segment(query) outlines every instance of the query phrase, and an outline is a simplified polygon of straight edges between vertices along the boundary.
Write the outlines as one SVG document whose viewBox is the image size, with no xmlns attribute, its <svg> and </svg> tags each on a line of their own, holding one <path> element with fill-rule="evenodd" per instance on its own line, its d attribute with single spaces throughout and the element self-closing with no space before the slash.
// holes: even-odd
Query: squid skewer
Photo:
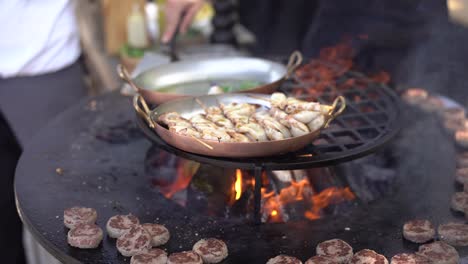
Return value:
<svg viewBox="0 0 468 264">
<path fill-rule="evenodd" d="M 273 107 L 272 107 L 269 112 L 272 117 L 273 117 L 279 122 L 283 125 L 290 129 L 291 134 L 295 137 L 304 135 L 310 132 L 309 128 L 303 123 L 297 120 L 292 116 L 277 108 Z"/>
<path fill-rule="evenodd" d="M 208 107 L 202 102 L 201 102 L 197 97 L 196 102 L 202 107 L 206 114 L 205 117 L 210 121 L 221 127 L 223 127 L 229 129 L 234 129 L 234 125 L 229 119 L 225 117 L 221 108 L 214 106 Z"/>
<path fill-rule="evenodd" d="M 202 133 L 202 139 L 213 140 L 217 140 L 220 142 L 227 142 L 231 141 L 231 137 L 226 131 L 207 119 L 201 114 L 198 114 L 189 119 L 193 127 L 201 133 Z"/>
<path fill-rule="evenodd" d="M 263 111 L 254 114 L 253 117 L 260 125 L 264 128 L 267 135 L 270 140 L 279 140 L 292 137 L 291 136 L 289 129 L 283 125 L 271 116 L 267 112 Z"/>
<path fill-rule="evenodd" d="M 235 125 L 236 131 L 244 134 L 253 141 L 267 141 L 268 139 L 265 131 L 260 124 L 254 121 L 251 117 L 255 112 L 256 108 L 254 105 L 246 103 L 236 103 L 222 104 L 221 102 L 220 106 L 227 118 L 231 120 Z"/>
<path fill-rule="evenodd" d="M 167 125 L 170 131 L 183 135 L 188 136 L 199 138 L 201 138 L 201 134 L 195 129 L 189 121 L 178 114 L 178 113 L 174 112 L 171 112 L 163 114 L 157 119 L 161 122 Z"/>
</svg>

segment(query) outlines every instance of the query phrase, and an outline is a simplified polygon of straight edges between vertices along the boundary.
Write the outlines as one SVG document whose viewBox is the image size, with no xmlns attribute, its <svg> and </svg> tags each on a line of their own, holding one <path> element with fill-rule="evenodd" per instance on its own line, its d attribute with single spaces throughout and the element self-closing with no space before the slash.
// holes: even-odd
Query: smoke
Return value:
<svg viewBox="0 0 468 264">
<path fill-rule="evenodd" d="M 468 29 L 462 26 L 451 23 L 447 17 L 434 17 L 426 26 L 427 36 L 416 43 L 409 53 L 407 57 L 403 59 L 393 77 L 394 83 L 398 88 L 403 89 L 414 87 L 419 87 L 454 98 L 464 105 L 468 105 Z"/>
</svg>

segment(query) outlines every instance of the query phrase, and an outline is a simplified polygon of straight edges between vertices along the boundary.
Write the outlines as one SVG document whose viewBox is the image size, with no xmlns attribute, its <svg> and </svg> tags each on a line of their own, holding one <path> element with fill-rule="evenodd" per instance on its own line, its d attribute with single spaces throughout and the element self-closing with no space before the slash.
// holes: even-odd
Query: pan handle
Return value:
<svg viewBox="0 0 468 264">
<path fill-rule="evenodd" d="M 301 65 L 303 58 L 302 54 L 298 51 L 296 50 L 290 55 L 287 66 L 286 67 L 287 71 L 285 77 L 287 79 L 291 78 L 295 70 Z"/>
<path fill-rule="evenodd" d="M 118 64 L 117 67 L 117 71 L 120 78 L 127 83 L 137 92 L 139 91 L 139 90 L 135 83 L 134 83 L 127 70 L 122 64 Z"/>
<path fill-rule="evenodd" d="M 333 102 L 327 115 L 325 125 L 324 123 L 324 128 L 328 127 L 331 121 L 332 121 L 345 110 L 346 106 L 346 99 L 342 96 L 338 96 Z"/>
<path fill-rule="evenodd" d="M 151 115 L 151 112 L 146 102 L 143 97 L 139 94 L 136 94 L 133 99 L 133 104 L 134 108 L 139 115 L 144 119 L 145 119 L 148 124 L 150 128 L 155 128 L 155 126 L 154 122 L 151 118 L 150 113 Z M 139 106 L 141 105 L 143 108 L 143 109 Z"/>
</svg>

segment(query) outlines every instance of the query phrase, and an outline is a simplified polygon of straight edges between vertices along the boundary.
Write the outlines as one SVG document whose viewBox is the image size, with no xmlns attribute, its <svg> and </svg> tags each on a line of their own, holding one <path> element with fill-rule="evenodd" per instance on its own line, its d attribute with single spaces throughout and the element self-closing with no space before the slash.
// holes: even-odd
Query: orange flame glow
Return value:
<svg viewBox="0 0 468 264">
<path fill-rule="evenodd" d="M 267 221 L 274 222 L 279 222 L 283 220 L 281 213 L 284 206 L 291 203 L 301 202 L 306 202 L 309 204 L 308 208 L 303 215 L 308 219 L 313 220 L 319 219 L 321 216 L 321 211 L 330 205 L 352 200 L 356 197 L 349 188 L 330 187 L 315 195 L 312 187 L 307 179 L 304 179 L 298 182 L 293 181 L 290 186 L 282 189 L 278 195 L 273 191 L 267 192 L 265 188 L 262 188 L 262 198 L 264 202 L 262 210 L 264 215 L 269 216 Z"/>
<path fill-rule="evenodd" d="M 170 198 L 176 193 L 187 188 L 198 169 L 200 164 L 196 162 L 187 160 L 182 160 L 177 168 L 177 172 L 176 179 L 174 182 L 167 186 L 160 187 L 160 191 L 166 198 Z"/>
<path fill-rule="evenodd" d="M 236 180 L 234 185 L 235 195 L 235 200 L 239 200 L 241 196 L 242 192 L 242 173 L 240 169 L 237 169 L 236 172 Z"/>
</svg>

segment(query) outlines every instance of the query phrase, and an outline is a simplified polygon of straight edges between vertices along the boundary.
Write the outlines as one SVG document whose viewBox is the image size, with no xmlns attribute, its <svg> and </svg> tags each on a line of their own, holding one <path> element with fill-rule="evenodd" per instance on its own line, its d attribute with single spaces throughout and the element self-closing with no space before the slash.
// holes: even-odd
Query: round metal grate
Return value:
<svg viewBox="0 0 468 264">
<path fill-rule="evenodd" d="M 210 157 L 186 152 L 173 147 L 165 143 L 141 118 L 137 116 L 137 123 L 147 137 L 160 147 L 165 150 L 185 158 L 200 162 L 219 166 L 249 169 L 261 167 L 268 170 L 285 170 L 327 166 L 355 159 L 372 153 L 389 141 L 399 131 L 400 125 L 398 118 L 401 113 L 399 99 L 393 91 L 386 85 L 372 81 L 360 73 L 348 72 L 340 78 L 334 86 L 328 86 L 320 91 L 310 92 L 310 85 L 291 81 L 283 84 L 280 90 L 291 96 L 303 99 L 314 100 L 329 104 L 337 95 L 344 95 L 347 100 L 347 107 L 344 113 L 335 119 L 327 129 L 323 130 L 319 138 L 303 149 L 299 151 L 282 155 L 262 158 L 234 159 Z"/>
</svg>

